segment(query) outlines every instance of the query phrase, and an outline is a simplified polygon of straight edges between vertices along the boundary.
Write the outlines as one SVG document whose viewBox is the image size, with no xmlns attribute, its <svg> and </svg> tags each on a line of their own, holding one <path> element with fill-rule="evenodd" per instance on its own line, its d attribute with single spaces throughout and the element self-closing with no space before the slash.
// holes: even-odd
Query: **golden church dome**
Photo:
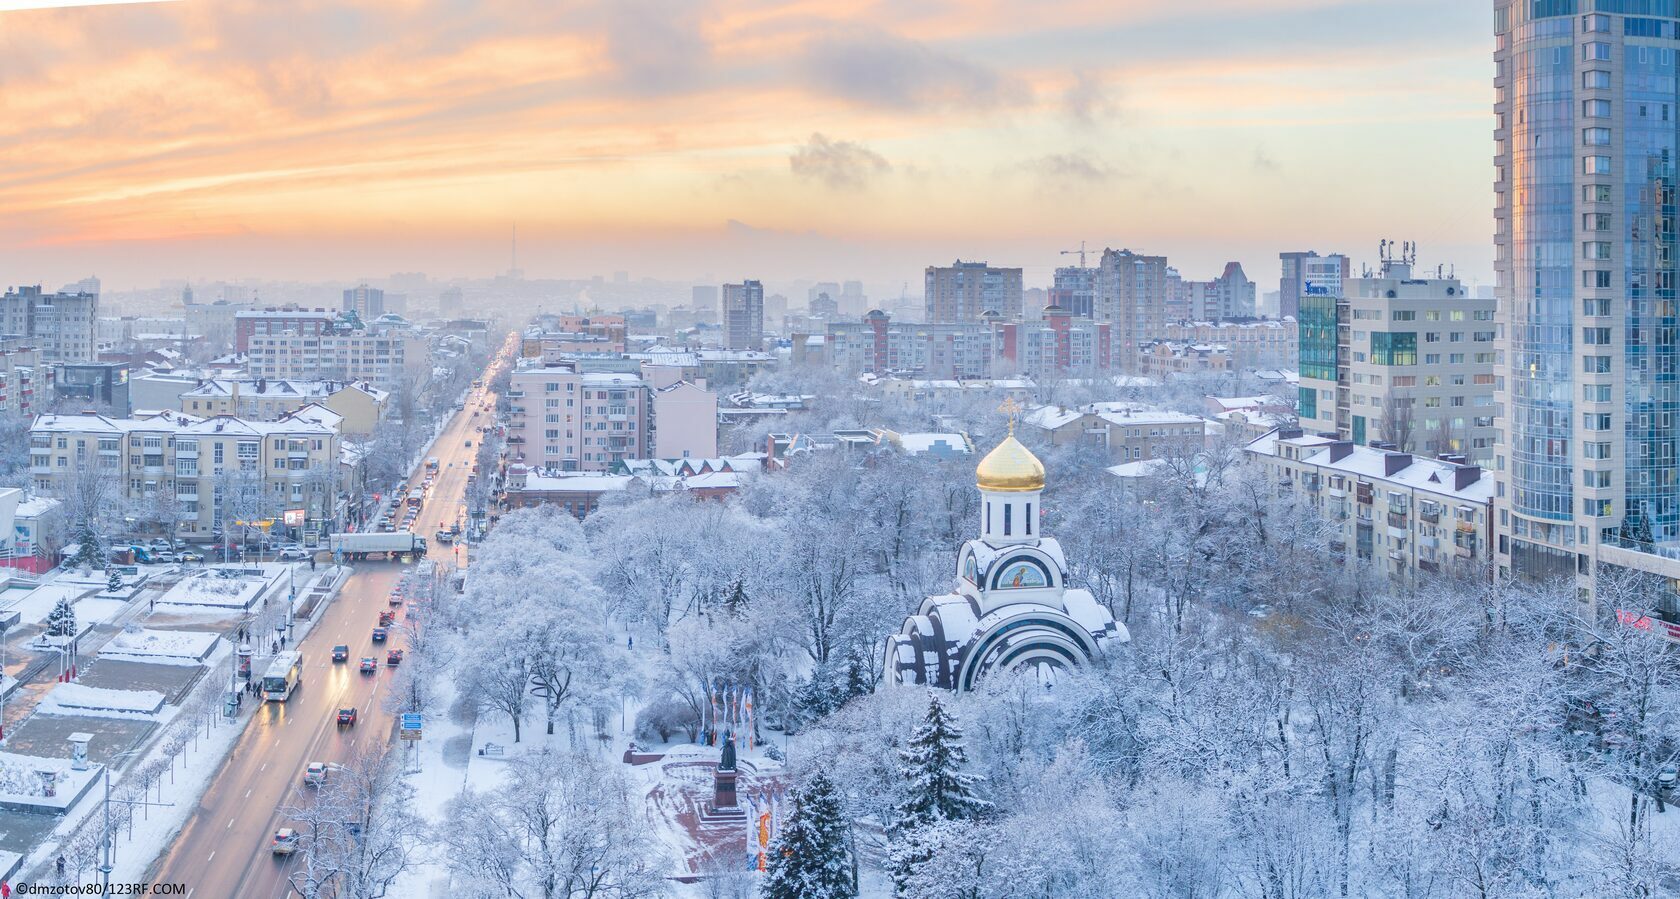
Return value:
<svg viewBox="0 0 1680 899">
<path fill-rule="evenodd" d="M 1016 492 L 1036 491 L 1045 488 L 1045 470 L 1040 460 L 1011 434 L 1001 443 L 983 458 L 977 469 L 977 485 L 982 489 L 995 491 Z"/>
</svg>

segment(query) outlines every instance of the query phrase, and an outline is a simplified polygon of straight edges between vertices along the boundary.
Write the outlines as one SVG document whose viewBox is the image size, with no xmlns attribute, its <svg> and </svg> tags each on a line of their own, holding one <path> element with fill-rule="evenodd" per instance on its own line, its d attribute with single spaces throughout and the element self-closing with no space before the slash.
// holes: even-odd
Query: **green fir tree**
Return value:
<svg viewBox="0 0 1680 899">
<path fill-rule="evenodd" d="M 926 717 L 900 755 L 905 791 L 895 810 L 895 818 L 887 830 L 891 844 L 888 865 L 897 896 L 909 897 L 908 884 L 917 869 L 931 858 L 932 844 L 923 838 L 929 827 L 945 822 L 977 820 L 991 808 L 990 803 L 977 794 L 976 786 L 982 778 L 962 771 L 968 760 L 959 723 L 946 708 L 939 692 L 932 692 Z"/>
<path fill-rule="evenodd" d="M 794 792 L 792 799 L 794 807 L 769 849 L 766 876 L 761 893 L 764 899 L 850 899 L 856 895 L 846 829 L 837 789 L 826 775 L 819 770 Z"/>
<path fill-rule="evenodd" d="M 77 624 L 73 607 L 67 598 L 60 598 L 47 619 L 46 628 L 46 635 L 56 637 L 73 637 L 77 631 Z"/>
</svg>

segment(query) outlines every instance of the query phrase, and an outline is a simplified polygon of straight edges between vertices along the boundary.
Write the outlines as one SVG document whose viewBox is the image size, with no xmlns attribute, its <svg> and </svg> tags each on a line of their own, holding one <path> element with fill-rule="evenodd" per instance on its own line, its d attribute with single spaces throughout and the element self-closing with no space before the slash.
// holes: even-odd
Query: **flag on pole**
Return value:
<svg viewBox="0 0 1680 899">
<path fill-rule="evenodd" d="M 708 678 L 708 693 L 710 709 L 710 713 L 707 745 L 717 745 L 717 695 L 712 683 Z"/>
<path fill-rule="evenodd" d="M 745 708 L 745 721 L 746 743 L 748 750 L 753 749 L 753 718 L 752 687 L 747 687 L 745 694 L 744 702 Z"/>
</svg>

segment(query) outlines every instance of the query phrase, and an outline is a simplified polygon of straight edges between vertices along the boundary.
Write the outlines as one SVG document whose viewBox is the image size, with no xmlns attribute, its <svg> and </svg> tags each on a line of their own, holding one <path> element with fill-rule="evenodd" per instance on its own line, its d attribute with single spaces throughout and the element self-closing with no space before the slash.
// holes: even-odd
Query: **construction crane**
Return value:
<svg viewBox="0 0 1680 899">
<path fill-rule="evenodd" d="M 1085 268 L 1087 252 L 1086 247 L 1086 242 L 1082 240 L 1079 249 L 1075 250 L 1066 250 L 1060 251 L 1060 255 L 1077 255 L 1079 258 L 1079 264 L 1081 268 Z"/>
</svg>

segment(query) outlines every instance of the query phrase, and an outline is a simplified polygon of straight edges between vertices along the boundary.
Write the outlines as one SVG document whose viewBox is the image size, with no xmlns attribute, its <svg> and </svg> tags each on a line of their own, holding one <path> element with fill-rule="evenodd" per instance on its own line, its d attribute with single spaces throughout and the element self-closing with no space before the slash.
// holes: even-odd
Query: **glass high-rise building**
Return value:
<svg viewBox="0 0 1680 899">
<path fill-rule="evenodd" d="M 1500 565 L 1522 576 L 1574 576 L 1590 586 L 1595 560 L 1666 573 L 1680 561 L 1680 485 L 1676 479 L 1677 408 L 1676 267 L 1676 155 L 1680 150 L 1680 0 L 1496 0 L 1495 229 L 1501 351 L 1496 374 L 1500 413 L 1497 456 Z"/>
</svg>

